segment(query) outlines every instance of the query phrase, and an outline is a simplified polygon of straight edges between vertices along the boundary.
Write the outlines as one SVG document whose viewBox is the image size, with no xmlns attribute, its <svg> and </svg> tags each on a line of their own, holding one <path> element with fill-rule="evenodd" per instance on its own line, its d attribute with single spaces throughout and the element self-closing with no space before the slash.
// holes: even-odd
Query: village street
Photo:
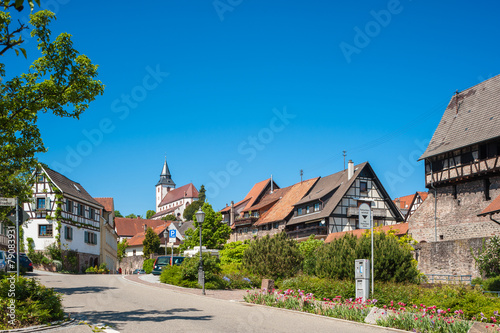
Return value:
<svg viewBox="0 0 500 333">
<path fill-rule="evenodd" d="M 70 275 L 40 272 L 34 272 L 33 275 L 48 287 L 52 287 L 63 294 L 65 311 L 72 313 L 72 317 L 86 321 L 91 324 L 106 324 L 113 330 L 121 332 L 253 332 L 350 332 L 373 333 L 394 331 L 380 328 L 311 315 L 260 306 L 255 306 L 232 300 L 215 299 L 212 291 L 207 291 L 207 296 L 197 295 L 127 280 L 118 275 Z M 76 332 L 76 327 L 69 327 L 58 331 Z M 85 327 L 80 327 L 82 332 L 86 332 Z"/>
</svg>

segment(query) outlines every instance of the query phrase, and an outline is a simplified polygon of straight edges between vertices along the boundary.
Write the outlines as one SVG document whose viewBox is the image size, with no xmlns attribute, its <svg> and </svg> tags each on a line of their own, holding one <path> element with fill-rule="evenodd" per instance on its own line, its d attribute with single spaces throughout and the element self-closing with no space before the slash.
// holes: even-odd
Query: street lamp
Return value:
<svg viewBox="0 0 500 333">
<path fill-rule="evenodd" d="M 166 228 L 163 233 L 163 234 L 165 241 L 165 257 L 167 254 L 167 242 L 168 232 Z"/>
<path fill-rule="evenodd" d="M 200 245 L 199 249 L 200 257 L 199 267 L 198 274 L 198 278 L 199 282 L 202 286 L 202 295 L 205 295 L 205 284 L 204 271 L 202 257 L 202 225 L 204 221 L 205 213 L 201 210 L 201 206 L 198 211 L 195 213 L 197 221 L 199 225 L 199 233 Z"/>
</svg>

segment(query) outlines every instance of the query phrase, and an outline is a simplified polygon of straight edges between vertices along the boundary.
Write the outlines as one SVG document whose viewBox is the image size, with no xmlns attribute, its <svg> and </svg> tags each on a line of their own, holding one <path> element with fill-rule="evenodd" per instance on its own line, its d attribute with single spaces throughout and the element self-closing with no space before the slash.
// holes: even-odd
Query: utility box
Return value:
<svg viewBox="0 0 500 333">
<path fill-rule="evenodd" d="M 356 290 L 356 298 L 360 298 L 364 301 L 369 298 L 370 280 L 370 261 L 366 259 L 356 259 L 355 262 L 355 268 Z"/>
</svg>

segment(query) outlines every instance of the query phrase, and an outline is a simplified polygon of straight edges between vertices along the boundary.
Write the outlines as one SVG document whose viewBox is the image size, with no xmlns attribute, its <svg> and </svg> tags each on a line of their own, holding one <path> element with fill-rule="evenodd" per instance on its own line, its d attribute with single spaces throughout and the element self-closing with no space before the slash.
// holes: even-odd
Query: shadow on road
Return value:
<svg viewBox="0 0 500 333">
<path fill-rule="evenodd" d="M 53 289 L 57 292 L 67 295 L 78 294 L 82 294 L 97 293 L 102 292 L 107 290 L 116 289 L 118 289 L 114 287 L 96 286 L 87 286 L 89 287 L 84 287 L 64 288 L 54 287 Z"/>
<path fill-rule="evenodd" d="M 138 309 L 137 310 L 120 312 L 121 311 L 98 311 L 100 312 L 89 311 L 79 312 L 74 314 L 80 319 L 96 323 L 111 323 L 115 325 L 121 322 L 161 322 L 171 320 L 176 320 L 203 321 L 212 320 L 213 316 L 209 315 L 201 316 L 197 316 L 196 313 L 202 311 L 194 308 L 175 308 L 163 311 Z"/>
</svg>

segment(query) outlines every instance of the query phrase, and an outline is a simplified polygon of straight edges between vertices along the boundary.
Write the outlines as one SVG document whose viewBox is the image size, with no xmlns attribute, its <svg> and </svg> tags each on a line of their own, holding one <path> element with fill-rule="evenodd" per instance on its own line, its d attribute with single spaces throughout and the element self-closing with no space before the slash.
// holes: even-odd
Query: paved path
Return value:
<svg viewBox="0 0 500 333">
<path fill-rule="evenodd" d="M 208 291 L 208 296 L 200 296 L 200 290 L 190 290 L 143 281 L 138 276 L 100 275 L 70 275 L 36 272 L 36 276 L 44 285 L 51 287 L 64 294 L 65 311 L 70 312 L 72 316 L 94 324 L 101 323 L 108 325 L 115 331 L 124 332 L 229 332 L 350 332 L 370 333 L 395 332 L 391 330 L 313 315 L 267 307 L 251 305 L 233 300 L 244 291 L 230 292 L 218 291 Z M 59 332 L 73 332 L 72 328 L 60 329 Z M 80 327 L 81 332 L 85 332 L 85 328 Z"/>
</svg>

